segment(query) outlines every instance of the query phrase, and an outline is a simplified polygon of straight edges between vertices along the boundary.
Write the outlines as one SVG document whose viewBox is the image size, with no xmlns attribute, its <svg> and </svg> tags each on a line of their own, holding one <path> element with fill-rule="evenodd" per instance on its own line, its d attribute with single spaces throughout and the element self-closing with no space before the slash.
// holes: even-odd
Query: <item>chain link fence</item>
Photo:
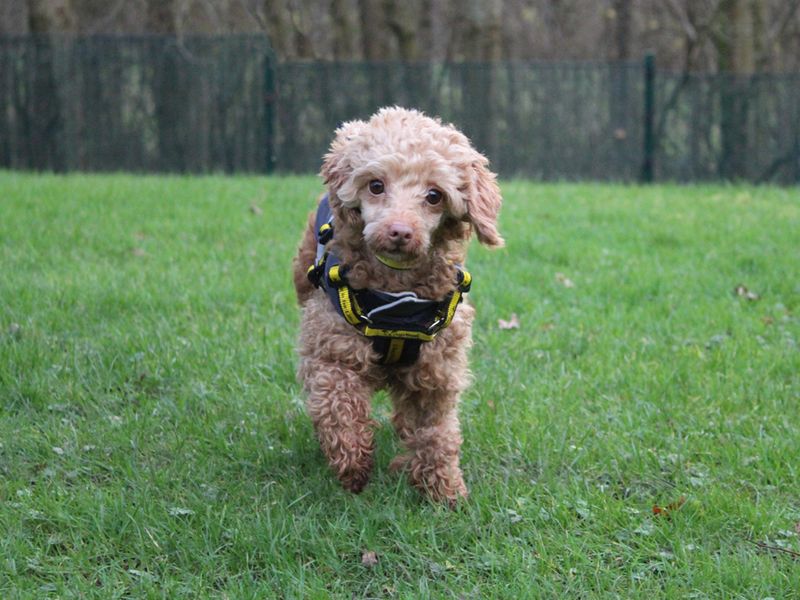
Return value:
<svg viewBox="0 0 800 600">
<path fill-rule="evenodd" d="M 452 122 L 467 133 L 500 173 L 543 179 L 654 180 L 690 181 L 728 179 L 790 183 L 800 181 L 800 75 L 758 75 L 747 77 L 657 72 L 649 79 L 644 63 L 499 62 L 495 63 L 396 63 L 276 62 L 264 36 L 168 36 L 0 37 L 0 167 L 59 171 L 264 172 L 316 172 L 335 128 L 345 120 L 367 117 L 379 107 L 394 104 L 418 108 Z"/>
</svg>

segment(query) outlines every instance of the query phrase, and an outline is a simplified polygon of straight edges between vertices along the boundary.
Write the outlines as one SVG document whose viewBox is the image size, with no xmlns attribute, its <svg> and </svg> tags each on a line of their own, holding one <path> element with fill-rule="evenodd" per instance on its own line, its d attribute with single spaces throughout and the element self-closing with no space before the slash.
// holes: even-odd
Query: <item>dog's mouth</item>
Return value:
<svg viewBox="0 0 800 600">
<path fill-rule="evenodd" d="M 379 262 L 388 267 L 401 270 L 410 269 L 418 265 L 425 252 L 425 245 L 421 237 L 413 228 L 400 224 L 391 224 L 387 226 L 366 226 L 364 233 L 367 246 Z"/>
</svg>

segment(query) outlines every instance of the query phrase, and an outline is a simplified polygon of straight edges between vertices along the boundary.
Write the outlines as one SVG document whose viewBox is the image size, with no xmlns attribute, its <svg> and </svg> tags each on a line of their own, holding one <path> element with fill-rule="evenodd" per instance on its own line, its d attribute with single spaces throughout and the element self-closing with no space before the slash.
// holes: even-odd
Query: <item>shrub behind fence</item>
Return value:
<svg viewBox="0 0 800 600">
<path fill-rule="evenodd" d="M 759 75 L 747 78 L 659 73 L 649 80 L 641 63 L 338 63 L 276 62 L 264 36 L 186 37 L 146 36 L 40 37 L 0 37 L 0 167 L 30 169 L 195 172 L 316 172 L 336 126 L 348 119 L 368 117 L 377 107 L 394 104 L 420 108 L 462 128 L 502 174 L 551 179 L 637 180 L 648 175 L 646 156 L 651 153 L 653 178 L 684 181 L 729 178 L 800 182 L 800 76 Z M 647 90 L 653 97 L 652 110 L 647 110 Z"/>
</svg>

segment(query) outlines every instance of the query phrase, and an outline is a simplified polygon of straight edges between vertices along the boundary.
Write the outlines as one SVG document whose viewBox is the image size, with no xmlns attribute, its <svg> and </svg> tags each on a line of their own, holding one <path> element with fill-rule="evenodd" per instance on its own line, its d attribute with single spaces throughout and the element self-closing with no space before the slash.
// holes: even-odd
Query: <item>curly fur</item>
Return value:
<svg viewBox="0 0 800 600">
<path fill-rule="evenodd" d="M 481 243 L 494 248 L 504 244 L 496 225 L 501 199 L 495 176 L 487 168 L 488 162 L 457 129 L 416 111 L 397 108 L 383 108 L 368 121 L 346 122 L 338 131 L 321 168 L 335 219 L 334 251 L 349 268 L 348 278 L 353 288 L 371 288 L 396 292 L 409 290 L 425 298 L 441 300 L 455 287 L 455 263 L 464 264 L 469 236 L 474 232 Z M 370 341 L 344 321 L 321 290 L 317 290 L 307 281 L 306 270 L 316 255 L 313 212 L 309 217 L 294 265 L 294 281 L 302 313 L 298 375 L 308 395 L 307 408 L 323 452 L 345 489 L 359 493 L 368 481 L 373 464 L 373 422 L 370 418 L 371 396 L 376 389 L 388 388 L 394 408 L 392 421 L 406 451 L 392 461 L 392 468 L 404 471 L 413 485 L 434 499 L 451 503 L 468 494 L 459 465 L 461 438 L 458 417 L 459 397 L 469 383 L 468 359 L 474 310 L 466 301 L 459 306 L 452 324 L 429 343 L 423 343 L 418 360 L 410 366 L 381 366 Z M 376 258 L 380 253 L 405 262 L 410 268 L 402 270 L 391 269 Z M 442 200 L 434 204 L 425 200 L 431 188 L 442 192 Z M 371 193 L 369 183 L 378 179 L 386 187 L 380 194 Z"/>
</svg>

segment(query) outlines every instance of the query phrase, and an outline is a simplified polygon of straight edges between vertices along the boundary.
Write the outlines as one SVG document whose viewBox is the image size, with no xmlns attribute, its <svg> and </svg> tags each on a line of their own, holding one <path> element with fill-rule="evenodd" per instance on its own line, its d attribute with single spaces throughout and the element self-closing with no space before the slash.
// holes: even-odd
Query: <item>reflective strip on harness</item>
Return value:
<svg viewBox="0 0 800 600">
<path fill-rule="evenodd" d="M 338 294 L 340 307 L 344 317 L 351 325 L 357 326 L 361 324 L 361 320 L 359 319 L 358 315 L 354 309 L 358 309 L 354 299 L 351 303 L 351 297 L 349 287 L 344 285 L 338 289 Z"/>
</svg>

